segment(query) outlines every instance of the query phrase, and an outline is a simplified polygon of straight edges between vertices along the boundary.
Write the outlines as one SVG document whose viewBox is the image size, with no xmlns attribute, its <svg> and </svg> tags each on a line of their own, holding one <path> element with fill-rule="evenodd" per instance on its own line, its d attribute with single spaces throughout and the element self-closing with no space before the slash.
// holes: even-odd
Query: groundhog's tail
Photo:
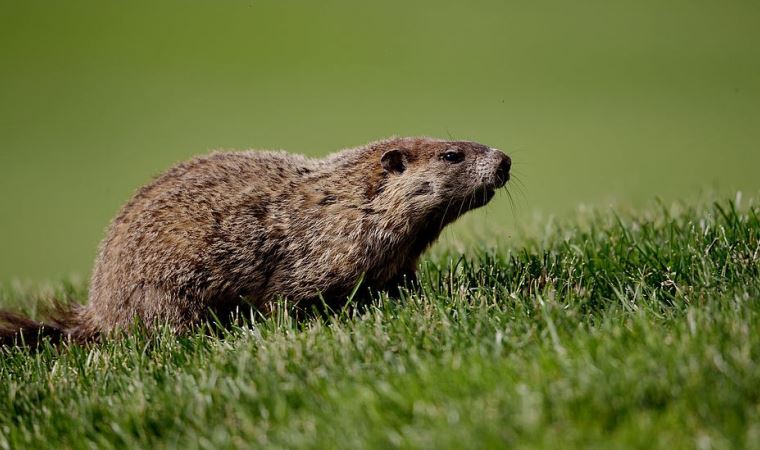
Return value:
<svg viewBox="0 0 760 450">
<path fill-rule="evenodd" d="M 0 310 L 0 347 L 11 346 L 24 346 L 36 349 L 43 340 L 48 339 L 54 344 L 69 340 L 81 343 L 92 339 L 96 333 L 88 331 L 84 316 L 84 308 L 79 305 L 70 305 L 56 302 L 46 315 L 50 318 L 44 322 L 36 321 L 17 313 Z"/>
</svg>

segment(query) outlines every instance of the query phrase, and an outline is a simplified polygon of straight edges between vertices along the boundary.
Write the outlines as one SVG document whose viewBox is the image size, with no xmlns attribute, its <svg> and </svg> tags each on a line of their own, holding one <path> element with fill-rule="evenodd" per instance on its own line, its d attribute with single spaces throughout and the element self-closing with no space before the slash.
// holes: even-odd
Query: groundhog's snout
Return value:
<svg viewBox="0 0 760 450">
<path fill-rule="evenodd" d="M 499 157 L 499 161 L 496 170 L 495 174 L 496 186 L 500 187 L 504 186 L 510 177 L 511 162 L 511 158 L 502 152 L 498 150 L 494 150 Z"/>
</svg>

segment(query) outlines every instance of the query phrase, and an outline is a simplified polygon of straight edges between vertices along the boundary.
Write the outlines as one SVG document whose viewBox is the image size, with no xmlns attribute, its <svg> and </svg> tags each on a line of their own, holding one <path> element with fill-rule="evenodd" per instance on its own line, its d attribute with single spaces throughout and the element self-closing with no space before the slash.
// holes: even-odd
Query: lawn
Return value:
<svg viewBox="0 0 760 450">
<path fill-rule="evenodd" d="M 47 348 L 31 353 L 22 349 L 4 349 L 0 358 L 0 448 L 487 448 L 760 448 L 760 209 L 753 199 L 654 204 L 636 209 L 593 209 L 556 222 L 547 222 L 496 248 L 472 248 L 463 255 L 438 247 L 418 268 L 422 286 L 397 298 L 379 297 L 370 307 L 293 323 L 284 305 L 279 314 L 215 335 L 200 333 L 179 339 L 166 333 L 154 338 L 138 335 L 84 347 Z M 42 301 L 48 289 L 7 287 L 0 294 L 0 306 L 26 305 L 27 312 L 36 313 L 29 299 Z M 59 283 L 54 291 L 83 302 L 87 294 L 84 284 Z"/>
</svg>

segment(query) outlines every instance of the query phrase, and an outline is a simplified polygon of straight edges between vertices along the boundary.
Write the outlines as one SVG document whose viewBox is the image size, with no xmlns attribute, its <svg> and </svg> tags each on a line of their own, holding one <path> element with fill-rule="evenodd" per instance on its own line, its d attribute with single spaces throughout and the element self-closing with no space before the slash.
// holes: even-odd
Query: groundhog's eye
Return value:
<svg viewBox="0 0 760 450">
<path fill-rule="evenodd" d="M 454 151 L 447 151 L 441 155 L 441 159 L 451 163 L 456 163 L 460 162 L 464 159 L 464 155 L 462 152 Z"/>
</svg>

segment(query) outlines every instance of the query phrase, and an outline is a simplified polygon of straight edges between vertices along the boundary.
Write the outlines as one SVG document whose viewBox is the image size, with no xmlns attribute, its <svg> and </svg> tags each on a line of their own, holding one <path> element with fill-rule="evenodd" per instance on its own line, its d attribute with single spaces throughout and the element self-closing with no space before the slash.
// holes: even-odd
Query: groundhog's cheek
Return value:
<svg viewBox="0 0 760 450">
<path fill-rule="evenodd" d="M 495 171 L 495 166 L 493 161 L 489 158 L 484 158 L 477 163 L 475 171 L 474 178 L 475 183 L 479 185 L 482 184 L 492 183 Z"/>
</svg>

